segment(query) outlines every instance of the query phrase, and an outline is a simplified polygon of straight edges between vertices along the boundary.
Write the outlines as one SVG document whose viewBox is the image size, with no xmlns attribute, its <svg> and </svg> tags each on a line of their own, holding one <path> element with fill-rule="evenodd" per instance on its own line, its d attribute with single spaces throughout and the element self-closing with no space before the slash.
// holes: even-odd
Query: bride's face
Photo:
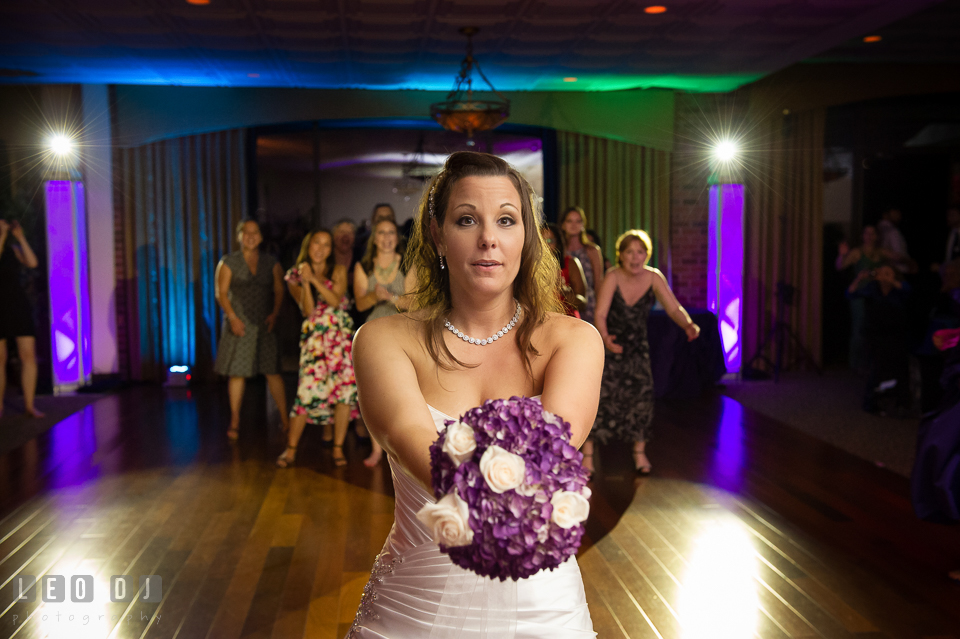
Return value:
<svg viewBox="0 0 960 639">
<path fill-rule="evenodd" d="M 466 177 L 459 180 L 452 188 L 442 226 L 435 235 L 435 240 L 447 263 L 452 291 L 458 288 L 473 293 L 497 294 L 511 288 L 519 272 L 524 236 L 520 194 L 509 177 Z"/>
</svg>

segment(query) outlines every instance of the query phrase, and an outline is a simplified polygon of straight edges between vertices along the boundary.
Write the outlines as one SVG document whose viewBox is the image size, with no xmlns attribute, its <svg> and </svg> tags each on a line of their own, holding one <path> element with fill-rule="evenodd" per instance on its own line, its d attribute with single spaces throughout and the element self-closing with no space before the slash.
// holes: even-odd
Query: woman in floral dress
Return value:
<svg viewBox="0 0 960 639">
<path fill-rule="evenodd" d="M 297 392 L 292 409 L 286 449 L 277 460 L 277 465 L 286 468 L 294 462 L 297 446 L 307 421 L 319 424 L 334 422 L 333 460 L 337 466 L 346 465 L 343 444 L 349 422 L 359 416 L 355 378 L 351 352 L 352 344 L 353 322 L 348 314 L 345 294 L 347 286 L 347 269 L 335 261 L 331 232 L 319 229 L 306 237 L 295 265 L 285 275 L 289 292 L 297 302 L 305 318 L 301 326 L 299 375 Z"/>
</svg>

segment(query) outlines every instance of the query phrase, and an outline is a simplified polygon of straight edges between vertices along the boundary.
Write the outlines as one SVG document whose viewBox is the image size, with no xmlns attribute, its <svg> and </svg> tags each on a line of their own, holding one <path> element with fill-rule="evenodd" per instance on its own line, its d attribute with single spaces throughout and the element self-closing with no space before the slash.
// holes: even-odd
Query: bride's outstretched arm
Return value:
<svg viewBox="0 0 960 639">
<path fill-rule="evenodd" d="M 571 424 L 572 432 L 571 443 L 578 448 L 586 440 L 592 427 L 597 413 L 604 358 L 603 342 L 597 330 L 590 324 L 573 318 L 561 317 L 553 329 L 558 332 L 551 341 L 556 345 L 546 367 L 541 401 L 545 409 L 560 416 Z"/>
<path fill-rule="evenodd" d="M 418 384 L 417 374 L 414 365 L 400 344 L 398 331 L 409 330 L 402 315 L 365 325 L 355 335 L 352 351 L 362 417 L 369 431 L 387 453 L 400 461 L 404 468 L 432 494 L 429 452 L 429 447 L 438 437 L 434 422 Z"/>
</svg>

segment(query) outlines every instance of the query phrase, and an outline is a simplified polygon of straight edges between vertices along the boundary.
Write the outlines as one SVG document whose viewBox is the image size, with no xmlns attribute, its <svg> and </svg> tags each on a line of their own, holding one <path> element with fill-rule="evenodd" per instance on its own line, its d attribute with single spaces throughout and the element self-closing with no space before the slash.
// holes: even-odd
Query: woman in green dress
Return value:
<svg viewBox="0 0 960 639">
<path fill-rule="evenodd" d="M 411 290 L 416 281 L 412 271 L 404 275 L 402 267 L 402 256 L 399 252 L 399 234 L 397 224 L 392 219 L 381 219 L 375 225 L 367 245 L 365 256 L 355 265 L 353 283 L 357 310 L 363 312 L 372 309 L 366 321 L 370 321 L 395 314 L 407 308 L 405 293 Z M 371 438 L 372 452 L 363 462 L 368 467 L 377 466 L 382 456 L 382 449 L 376 441 Z"/>
</svg>

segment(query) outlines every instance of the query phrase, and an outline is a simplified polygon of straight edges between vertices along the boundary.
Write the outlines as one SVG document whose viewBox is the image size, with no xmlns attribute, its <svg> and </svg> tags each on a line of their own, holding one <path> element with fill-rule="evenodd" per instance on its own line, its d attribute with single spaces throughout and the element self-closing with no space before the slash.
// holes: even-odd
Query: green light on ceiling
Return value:
<svg viewBox="0 0 960 639">
<path fill-rule="evenodd" d="M 719 93 L 728 92 L 761 78 L 764 74 L 739 74 L 712 76 L 700 75 L 606 75 L 578 76 L 575 82 L 566 81 L 562 78 L 544 78 L 537 81 L 529 89 L 540 91 L 613 91 L 654 88 L 679 90 L 693 92 L 714 92 Z"/>
</svg>

